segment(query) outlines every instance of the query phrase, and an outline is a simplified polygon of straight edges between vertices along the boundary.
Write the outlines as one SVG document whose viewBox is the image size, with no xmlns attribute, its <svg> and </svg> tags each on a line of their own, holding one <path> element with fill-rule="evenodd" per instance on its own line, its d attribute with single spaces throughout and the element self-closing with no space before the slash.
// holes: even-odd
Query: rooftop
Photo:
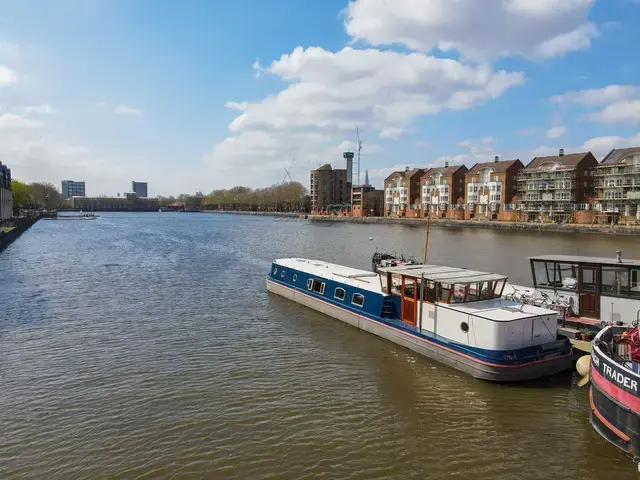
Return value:
<svg viewBox="0 0 640 480">
<path fill-rule="evenodd" d="M 382 294 L 382 286 L 378 275 L 374 272 L 330 263 L 324 261 L 301 258 L 286 258 L 273 261 L 279 266 L 317 275 L 320 277 L 360 288 L 366 290 Z"/>
<path fill-rule="evenodd" d="M 488 162 L 478 163 L 471 168 L 467 173 L 467 175 L 477 174 L 481 170 L 487 168 L 491 168 L 495 173 L 503 172 L 507 171 L 510 167 L 517 163 L 522 164 L 518 158 L 514 160 L 506 160 L 495 162 Z"/>
<path fill-rule="evenodd" d="M 601 165 L 614 165 L 619 163 L 627 156 L 633 154 L 640 154 L 640 147 L 631 147 L 633 148 L 618 149 L 614 149 L 609 152 L 606 157 L 602 160 Z"/>
<path fill-rule="evenodd" d="M 460 165 L 456 166 L 451 166 L 439 167 L 431 168 L 426 171 L 426 176 L 430 176 L 436 173 L 439 173 L 446 176 L 450 176 L 456 173 L 459 169 L 463 168 L 467 169 L 465 165 Z"/>
<path fill-rule="evenodd" d="M 422 278 L 423 274 L 426 280 L 430 280 L 436 282 L 442 282 L 450 284 L 462 284 L 489 281 L 505 280 L 507 277 L 500 274 L 489 273 L 453 267 L 434 265 L 411 265 L 409 266 L 387 267 L 378 268 L 378 272 L 398 274 L 414 278 Z"/>
<path fill-rule="evenodd" d="M 536 157 L 526 166 L 525 170 L 530 170 L 539 169 L 543 165 L 547 163 L 556 163 L 562 168 L 575 167 L 591 152 L 582 152 L 580 153 L 541 157 Z"/>
<path fill-rule="evenodd" d="M 540 256 L 528 257 L 532 260 L 559 262 L 568 263 L 583 263 L 598 264 L 622 266 L 640 266 L 640 260 L 622 258 L 622 262 L 617 262 L 616 257 L 596 257 L 584 256 L 562 255 L 548 255 L 546 256 L 542 255 Z"/>
</svg>

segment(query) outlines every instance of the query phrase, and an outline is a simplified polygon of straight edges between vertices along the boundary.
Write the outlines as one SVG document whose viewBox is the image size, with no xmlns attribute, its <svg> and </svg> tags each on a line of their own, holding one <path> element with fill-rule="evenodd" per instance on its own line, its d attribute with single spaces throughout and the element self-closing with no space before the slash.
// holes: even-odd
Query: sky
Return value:
<svg viewBox="0 0 640 480">
<path fill-rule="evenodd" d="M 640 0 L 280 0 L 190 1 L 166 0 L 0 0 L 0 160 L 11 167 L 13 177 L 27 182 L 46 181 L 59 186 L 62 179 L 86 180 L 87 195 L 112 195 L 128 191 L 132 180 L 148 182 L 150 196 L 202 192 L 239 185 L 263 187 L 284 181 L 289 165 L 292 178 L 308 186 L 310 170 L 326 163 L 343 167 L 342 151 L 355 149 L 357 126 L 361 141 L 361 182 L 368 168 L 371 183 L 380 187 L 385 177 L 397 169 L 490 161 L 496 156 L 528 162 L 535 156 L 591 150 L 601 160 L 612 147 L 640 146 L 640 69 L 637 28 L 640 23 Z"/>
</svg>

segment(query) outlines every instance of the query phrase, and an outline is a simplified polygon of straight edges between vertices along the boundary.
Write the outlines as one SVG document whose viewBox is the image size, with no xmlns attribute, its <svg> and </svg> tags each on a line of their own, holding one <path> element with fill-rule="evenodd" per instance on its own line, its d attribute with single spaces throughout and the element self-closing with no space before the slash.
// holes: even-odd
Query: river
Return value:
<svg viewBox="0 0 640 480">
<path fill-rule="evenodd" d="M 637 479 L 633 463 L 592 431 L 588 421 L 588 390 L 576 388 L 572 373 L 519 386 L 484 383 L 267 292 L 264 280 L 274 257 L 305 256 L 368 269 L 375 247 L 422 256 L 425 229 L 398 225 L 315 224 L 301 220 L 269 217 L 176 213 L 104 213 L 95 221 L 39 221 L 0 256 L 0 478 L 109 479 L 125 478 L 298 479 L 329 478 L 372 479 L 508 478 L 513 479 Z M 429 262 L 506 273 L 515 284 L 531 284 L 527 255 L 558 253 L 631 256 L 639 241 L 633 237 L 433 228 L 429 240 Z"/>
</svg>

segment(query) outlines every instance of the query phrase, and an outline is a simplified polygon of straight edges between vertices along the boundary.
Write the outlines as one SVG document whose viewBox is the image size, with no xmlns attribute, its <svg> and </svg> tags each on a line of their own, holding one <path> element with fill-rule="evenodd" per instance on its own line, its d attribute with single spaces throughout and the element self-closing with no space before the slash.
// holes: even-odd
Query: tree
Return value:
<svg viewBox="0 0 640 480">
<path fill-rule="evenodd" d="M 13 207 L 16 212 L 22 209 L 31 208 L 33 201 L 31 194 L 30 186 L 18 180 L 13 179 L 11 183 L 11 187 L 13 200 Z"/>
</svg>

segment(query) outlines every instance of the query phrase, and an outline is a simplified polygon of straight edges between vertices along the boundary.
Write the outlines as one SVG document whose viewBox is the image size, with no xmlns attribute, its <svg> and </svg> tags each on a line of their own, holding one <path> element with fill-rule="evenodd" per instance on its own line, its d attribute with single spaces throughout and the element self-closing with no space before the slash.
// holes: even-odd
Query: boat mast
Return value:
<svg viewBox="0 0 640 480">
<path fill-rule="evenodd" d="M 425 241 L 424 253 L 423 264 L 425 264 L 426 266 L 427 260 L 428 241 L 429 239 L 430 219 L 430 215 L 428 215 L 427 220 L 426 232 Z"/>
</svg>

